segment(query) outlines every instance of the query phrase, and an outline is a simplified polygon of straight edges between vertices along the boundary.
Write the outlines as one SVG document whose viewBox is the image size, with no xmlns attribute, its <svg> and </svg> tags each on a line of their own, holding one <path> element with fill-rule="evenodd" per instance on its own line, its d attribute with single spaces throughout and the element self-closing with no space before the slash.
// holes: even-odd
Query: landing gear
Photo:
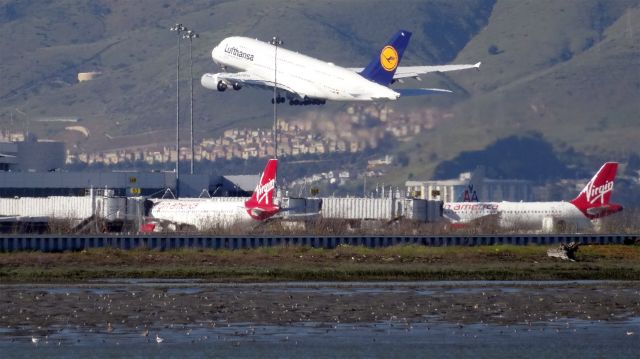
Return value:
<svg viewBox="0 0 640 359">
<path fill-rule="evenodd" d="M 277 104 L 278 103 L 283 103 L 287 100 L 285 99 L 287 98 L 279 96 L 275 98 Z M 274 100 L 272 97 L 271 102 L 273 104 L 274 104 Z"/>
<path fill-rule="evenodd" d="M 219 81 L 217 85 L 217 90 L 221 92 L 225 91 L 227 88 L 228 87 L 227 84 L 222 81 Z"/>
<path fill-rule="evenodd" d="M 240 83 L 236 82 L 234 82 L 232 86 L 233 90 L 239 91 L 242 87 L 242 85 Z"/>
<path fill-rule="evenodd" d="M 296 105 L 324 105 L 326 102 L 326 100 L 314 99 L 305 98 L 304 100 L 292 99 L 288 103 L 293 106 Z"/>
</svg>

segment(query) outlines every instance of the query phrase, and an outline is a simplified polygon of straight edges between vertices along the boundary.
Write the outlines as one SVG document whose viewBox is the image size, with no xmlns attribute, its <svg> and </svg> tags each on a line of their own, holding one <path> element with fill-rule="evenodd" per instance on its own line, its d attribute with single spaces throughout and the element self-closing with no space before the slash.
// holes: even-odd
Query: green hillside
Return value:
<svg viewBox="0 0 640 359">
<path fill-rule="evenodd" d="M 506 0 L 410 1 L 322 1 L 304 0 L 170 1 L 64 0 L 28 2 L 16 0 L 0 0 L 0 129 L 29 129 L 44 137 L 59 138 L 89 151 L 149 143 L 172 143 L 174 136 L 176 35 L 167 29 L 178 21 L 198 31 L 202 37 L 193 43 L 195 108 L 198 138 L 211 137 L 230 127 L 268 127 L 272 122 L 269 92 L 249 89 L 221 94 L 201 88 L 199 81 L 201 73 L 218 71 L 210 57 L 211 48 L 227 35 L 242 35 L 267 40 L 277 33 L 285 42 L 285 47 L 346 66 L 364 66 L 382 43 L 401 27 L 415 33 L 403 60 L 404 65 L 483 61 L 481 71 L 427 76 L 420 82 L 411 82 L 402 86 L 448 86 L 456 91 L 456 95 L 403 99 L 391 105 L 397 112 L 409 112 L 429 106 L 451 114 L 432 131 L 392 150 L 409 154 L 409 164 L 384 180 L 399 183 L 412 173 L 414 177 L 429 177 L 440 161 L 453 158 L 462 151 L 479 150 L 499 138 L 536 131 L 557 146 L 591 154 L 613 157 L 638 151 L 636 143 L 640 136 L 640 21 L 640 6 L 637 0 L 519 1 Z M 41 123 L 39 118 L 78 117 L 91 133 L 87 140 L 68 132 L 60 123 Z M 346 104 L 334 103 L 320 108 L 281 106 L 281 117 L 293 118 L 311 111 L 334 113 L 346 110 Z M 182 57 L 183 118 L 187 119 L 187 56 Z M 104 74 L 91 82 L 78 83 L 76 76 L 81 71 L 100 71 Z M 185 54 L 188 46 L 183 40 L 181 49 Z"/>
<path fill-rule="evenodd" d="M 536 131 L 562 149 L 571 147 L 584 154 L 602 159 L 623 161 L 631 152 L 638 153 L 637 141 L 640 137 L 640 35 L 640 23 L 635 20 L 640 14 L 637 1 L 585 1 L 574 2 L 539 1 L 525 2 L 498 1 L 488 24 L 459 54 L 457 59 L 482 58 L 483 64 L 479 74 L 460 73 L 450 76 L 471 94 L 469 99 L 452 107 L 454 115 L 426 137 L 404 146 L 413 154 L 412 165 L 396 175 L 398 181 L 410 172 L 419 177 L 430 176 L 436 163 L 427 159 L 435 153 L 439 160 L 451 159 L 462 151 L 480 150 L 499 138 Z M 415 150 L 419 142 L 420 151 Z"/>
<path fill-rule="evenodd" d="M 415 43 L 406 58 L 407 63 L 444 62 L 454 57 L 481 28 L 491 14 L 493 0 L 461 1 L 452 5 L 447 2 L 406 1 L 401 7 L 384 1 L 352 1 L 330 2 L 306 1 L 186 1 L 161 3 L 153 0 L 131 2 L 93 1 L 91 6 L 80 0 L 63 0 L 54 2 L 24 3 L 20 1 L 0 1 L 0 13 L 2 37 L 0 69 L 4 75 L 0 89 L 0 121 L 7 125 L 15 108 L 27 115 L 15 115 L 14 127 L 27 126 L 49 136 L 64 135 L 56 125 L 40 125 L 33 120 L 44 117 L 69 116 L 82 118 L 92 133 L 107 133 L 112 137 L 128 135 L 127 142 L 152 141 L 171 141 L 170 131 L 174 128 L 176 35 L 167 30 L 176 21 L 196 29 L 202 37 L 194 42 L 194 87 L 199 137 L 212 137 L 216 130 L 231 126 L 268 126 L 272 123 L 269 92 L 247 89 L 237 93 L 219 94 L 202 88 L 199 84 L 201 73 L 218 71 L 210 57 L 211 48 L 227 35 L 242 35 L 268 40 L 274 33 L 283 38 L 288 48 L 348 66 L 364 66 L 383 42 L 401 27 L 413 30 Z M 82 147 L 98 149 L 119 146 L 102 136 L 94 136 Z M 76 83 L 77 71 L 103 71 L 102 76 L 92 82 Z M 283 107 L 282 116 L 293 116 L 311 109 Z M 182 57 L 183 95 L 187 88 L 187 56 Z M 341 111 L 345 104 L 333 104 L 322 109 L 328 111 Z M 184 96 L 183 108 L 186 119 L 188 98 Z M 183 40 L 182 50 L 185 54 L 188 46 Z"/>
<path fill-rule="evenodd" d="M 607 147 L 613 151 L 612 139 L 625 150 L 633 148 L 639 134 L 640 104 L 637 100 L 640 93 L 640 37 L 640 23 L 636 20 L 640 14 L 640 7 L 625 9 L 622 1 L 604 3 L 596 1 L 581 1 L 582 7 L 564 10 L 565 3 L 551 1 L 547 3 L 538 1 L 534 9 L 518 9 L 530 14 L 539 14 L 544 7 L 545 14 L 556 14 L 552 24 L 538 23 L 539 15 L 525 17 L 496 5 L 494 15 L 503 19 L 514 18 L 531 19 L 517 27 L 518 31 L 508 36 L 504 33 L 493 34 L 493 22 L 466 47 L 462 54 L 479 54 L 493 43 L 503 52 L 488 57 L 483 73 L 490 72 L 496 77 L 462 80 L 464 87 L 472 87 L 477 95 L 458 109 L 458 114 L 469 125 L 479 125 L 511 132 L 526 129 L 536 129 L 555 141 L 563 141 L 577 148 L 591 152 Z M 570 29 L 553 25 L 564 23 L 574 24 Z M 534 31 L 538 26 L 546 31 L 541 33 Z M 501 43 L 501 38 L 512 39 Z"/>
</svg>

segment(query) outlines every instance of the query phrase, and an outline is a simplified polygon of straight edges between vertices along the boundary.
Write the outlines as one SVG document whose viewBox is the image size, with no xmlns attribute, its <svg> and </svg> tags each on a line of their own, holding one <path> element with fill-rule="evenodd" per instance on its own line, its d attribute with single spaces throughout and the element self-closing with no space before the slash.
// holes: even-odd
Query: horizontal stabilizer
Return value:
<svg viewBox="0 0 640 359">
<path fill-rule="evenodd" d="M 248 209 L 250 213 L 254 218 L 258 217 L 259 218 L 266 215 L 271 216 L 276 213 L 279 212 L 280 208 L 276 205 L 272 205 L 274 206 L 265 206 L 255 207 Z"/>
<path fill-rule="evenodd" d="M 419 96 L 437 94 L 449 93 L 453 93 L 454 92 L 446 89 L 430 88 L 419 88 L 417 89 L 394 89 L 394 91 L 398 92 L 402 96 Z"/>
<path fill-rule="evenodd" d="M 610 204 L 602 206 L 588 208 L 586 211 L 588 215 L 594 216 L 599 218 L 600 217 L 622 211 L 623 207 L 622 205 L 616 204 Z"/>
</svg>

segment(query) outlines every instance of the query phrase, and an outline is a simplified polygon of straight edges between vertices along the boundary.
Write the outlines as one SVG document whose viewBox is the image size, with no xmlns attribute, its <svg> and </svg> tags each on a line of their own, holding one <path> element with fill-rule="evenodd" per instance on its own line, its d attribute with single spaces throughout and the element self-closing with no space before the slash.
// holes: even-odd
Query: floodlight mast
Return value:
<svg viewBox="0 0 640 359">
<path fill-rule="evenodd" d="M 179 147 L 179 98 L 180 100 L 179 93 L 180 95 L 179 86 L 179 71 L 180 49 L 180 33 L 188 30 L 181 23 L 177 23 L 169 29 L 169 30 L 177 33 L 177 46 L 176 69 L 176 161 L 175 168 L 176 190 L 176 197 L 179 197 L 179 162 L 180 158 Z"/>
<path fill-rule="evenodd" d="M 278 47 L 284 43 L 275 35 L 269 43 L 275 46 L 274 57 L 274 74 L 273 97 L 272 101 L 273 105 L 273 115 L 274 119 L 273 130 L 274 149 L 274 153 L 276 160 L 278 157 L 278 138 L 277 133 L 278 129 L 277 112 L 277 106 L 280 99 L 277 93 L 277 53 Z"/>
<path fill-rule="evenodd" d="M 191 160 L 190 165 L 190 174 L 194 174 L 194 134 L 193 111 L 193 85 L 192 62 L 192 40 L 195 38 L 199 38 L 199 34 L 198 34 L 191 30 L 187 30 L 187 32 L 182 37 L 189 40 L 189 51 L 190 81 L 190 143 Z"/>
</svg>

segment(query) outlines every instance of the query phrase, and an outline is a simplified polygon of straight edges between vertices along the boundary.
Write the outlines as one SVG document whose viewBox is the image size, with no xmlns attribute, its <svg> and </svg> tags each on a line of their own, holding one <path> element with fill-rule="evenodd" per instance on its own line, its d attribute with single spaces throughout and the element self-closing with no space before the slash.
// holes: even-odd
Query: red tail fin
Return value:
<svg viewBox="0 0 640 359">
<path fill-rule="evenodd" d="M 277 167 L 277 159 L 270 159 L 267 164 L 256 188 L 251 198 L 245 202 L 245 208 L 251 217 L 258 220 L 263 220 L 272 216 L 279 211 L 279 207 L 274 204 L 274 194 L 276 181 Z"/>
<path fill-rule="evenodd" d="M 606 162 L 600 169 L 575 199 L 571 201 L 578 209 L 591 219 L 602 217 L 622 210 L 622 206 L 608 203 L 614 186 L 614 181 L 617 173 L 618 163 L 614 162 Z"/>
</svg>

